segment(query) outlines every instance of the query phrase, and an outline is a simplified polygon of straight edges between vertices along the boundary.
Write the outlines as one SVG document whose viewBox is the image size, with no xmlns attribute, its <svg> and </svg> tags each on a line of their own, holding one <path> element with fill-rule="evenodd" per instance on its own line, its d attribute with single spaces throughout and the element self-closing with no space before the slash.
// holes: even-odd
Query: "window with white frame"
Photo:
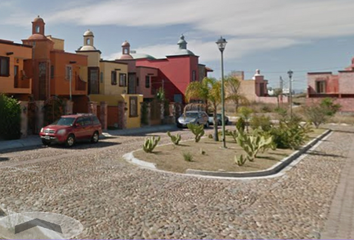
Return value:
<svg viewBox="0 0 354 240">
<path fill-rule="evenodd" d="M 119 86 L 121 87 L 125 87 L 127 85 L 126 82 L 126 74 L 124 73 L 120 73 L 119 76 Z"/>
<path fill-rule="evenodd" d="M 316 81 L 316 92 L 319 93 L 326 93 L 326 81 Z"/>
</svg>

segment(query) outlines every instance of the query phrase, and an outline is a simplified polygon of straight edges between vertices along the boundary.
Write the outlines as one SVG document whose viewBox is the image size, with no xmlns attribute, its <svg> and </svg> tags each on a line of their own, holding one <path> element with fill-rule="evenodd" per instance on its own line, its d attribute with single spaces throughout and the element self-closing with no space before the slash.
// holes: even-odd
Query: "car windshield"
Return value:
<svg viewBox="0 0 354 240">
<path fill-rule="evenodd" d="M 186 112 L 185 115 L 185 117 L 193 118 L 197 118 L 198 117 L 198 113 L 196 112 Z"/>
<path fill-rule="evenodd" d="M 52 125 L 56 125 L 67 126 L 72 126 L 73 122 L 74 122 L 75 118 L 60 118 L 60 119 L 53 123 Z"/>
</svg>

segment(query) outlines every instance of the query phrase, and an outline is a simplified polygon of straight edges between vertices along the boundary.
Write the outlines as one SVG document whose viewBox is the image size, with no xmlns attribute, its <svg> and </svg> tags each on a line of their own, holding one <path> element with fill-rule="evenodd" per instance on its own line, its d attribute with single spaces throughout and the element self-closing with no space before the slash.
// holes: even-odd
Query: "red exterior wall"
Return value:
<svg viewBox="0 0 354 240">
<path fill-rule="evenodd" d="M 319 81 L 325 81 L 326 83 L 326 93 L 331 94 L 337 93 L 341 92 L 339 88 L 339 80 L 341 77 L 337 75 L 333 75 L 332 73 L 328 72 L 326 73 L 308 73 L 307 80 L 308 78 L 308 93 L 311 94 L 317 94 L 316 89 L 316 82 Z M 341 79 L 341 84 L 342 84 L 342 80 Z"/>
<path fill-rule="evenodd" d="M 184 55 L 186 56 L 170 56 L 163 60 L 136 59 L 136 66 L 144 66 L 158 68 L 159 70 L 159 74 L 156 80 L 154 87 L 156 89 L 162 86 L 162 80 L 164 80 L 164 87 L 166 96 L 170 101 L 174 101 L 174 94 L 181 94 L 184 102 L 184 94 L 186 89 L 188 85 L 192 80 L 192 72 L 195 71 L 195 78 L 198 82 L 199 77 L 198 60 L 197 56 Z"/>
</svg>

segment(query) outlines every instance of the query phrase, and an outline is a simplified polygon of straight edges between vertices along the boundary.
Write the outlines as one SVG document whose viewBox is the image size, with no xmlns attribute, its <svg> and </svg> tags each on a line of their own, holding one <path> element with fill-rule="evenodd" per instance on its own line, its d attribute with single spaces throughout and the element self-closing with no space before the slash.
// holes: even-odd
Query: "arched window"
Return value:
<svg viewBox="0 0 354 240">
<path fill-rule="evenodd" d="M 36 33 L 40 33 L 40 26 L 38 25 L 36 25 L 35 30 Z"/>
<path fill-rule="evenodd" d="M 88 38 L 86 40 L 86 45 L 90 45 L 91 44 L 91 40 L 92 39 Z"/>
<path fill-rule="evenodd" d="M 123 52 L 124 54 L 128 54 L 128 49 L 126 48 L 124 48 Z"/>
</svg>

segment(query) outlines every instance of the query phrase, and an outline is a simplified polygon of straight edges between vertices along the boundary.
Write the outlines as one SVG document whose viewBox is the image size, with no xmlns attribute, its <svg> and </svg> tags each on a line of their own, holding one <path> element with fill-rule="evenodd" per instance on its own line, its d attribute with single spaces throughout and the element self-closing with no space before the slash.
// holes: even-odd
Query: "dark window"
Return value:
<svg viewBox="0 0 354 240">
<path fill-rule="evenodd" d="M 86 117 L 83 119 L 84 125 L 84 126 L 88 126 L 92 125 L 92 122 L 91 117 Z"/>
<path fill-rule="evenodd" d="M 129 116 L 132 117 L 137 117 L 138 115 L 137 99 L 137 97 L 130 97 L 129 102 Z"/>
<path fill-rule="evenodd" d="M 66 70 L 65 79 L 70 81 L 72 77 L 72 66 L 71 65 L 67 65 L 66 68 Z"/>
<path fill-rule="evenodd" d="M 9 75 L 9 57 L 0 57 L 0 76 L 4 76 L 8 77 Z"/>
<path fill-rule="evenodd" d="M 122 73 L 120 73 L 119 76 L 119 86 L 121 87 L 125 87 L 126 85 L 126 74 Z"/>
<path fill-rule="evenodd" d="M 194 69 L 192 72 L 192 81 L 196 81 L 196 72 Z"/>
<path fill-rule="evenodd" d="M 136 86 L 139 86 L 139 77 L 137 77 L 136 80 Z"/>
<path fill-rule="evenodd" d="M 326 93 L 326 82 L 324 81 L 316 81 L 316 92 L 319 93 Z"/>
<path fill-rule="evenodd" d="M 150 76 L 146 76 L 145 79 L 145 86 L 146 88 L 150 88 Z"/>
<path fill-rule="evenodd" d="M 76 124 L 79 124 L 80 126 L 84 126 L 84 119 L 82 118 L 78 118 L 78 121 L 77 119 Z"/>
<path fill-rule="evenodd" d="M 51 79 L 53 79 L 55 75 L 54 74 L 54 69 L 55 69 L 53 65 L 51 65 Z"/>
<path fill-rule="evenodd" d="M 100 72 L 100 82 L 103 83 L 103 79 L 104 77 L 103 72 Z"/>
<path fill-rule="evenodd" d="M 111 85 L 117 85 L 117 75 L 116 71 L 112 71 L 111 74 Z"/>
</svg>

